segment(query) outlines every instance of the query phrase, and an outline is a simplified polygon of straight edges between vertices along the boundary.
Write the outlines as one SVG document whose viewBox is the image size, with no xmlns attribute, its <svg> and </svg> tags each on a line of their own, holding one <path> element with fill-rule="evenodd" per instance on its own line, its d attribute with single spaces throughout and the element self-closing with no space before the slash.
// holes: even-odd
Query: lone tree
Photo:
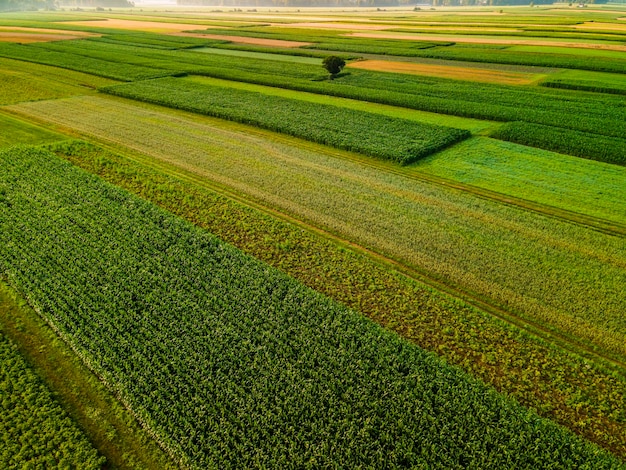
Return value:
<svg viewBox="0 0 626 470">
<path fill-rule="evenodd" d="M 330 79 L 334 79 L 337 74 L 341 71 L 346 64 L 342 58 L 335 56 L 328 56 L 323 59 L 323 66 L 330 74 Z"/>
</svg>

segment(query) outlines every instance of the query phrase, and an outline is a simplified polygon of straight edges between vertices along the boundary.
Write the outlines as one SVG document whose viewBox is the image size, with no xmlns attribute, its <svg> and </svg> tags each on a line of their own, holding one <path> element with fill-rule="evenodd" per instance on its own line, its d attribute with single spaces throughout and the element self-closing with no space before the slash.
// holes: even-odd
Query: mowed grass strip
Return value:
<svg viewBox="0 0 626 470">
<path fill-rule="evenodd" d="M 0 465 L 4 468 L 62 468 L 101 469 L 107 460 L 97 452 L 86 436 L 55 399 L 52 393 L 42 382 L 18 350 L 16 345 L 6 337 L 0 323 L 0 416 Z M 6 314 L 8 309 L 7 302 L 0 290 L 0 315 Z"/>
<path fill-rule="evenodd" d="M 336 152 L 301 141 L 194 115 L 102 96 L 23 104 L 11 107 L 14 111 L 76 130 L 93 138 L 115 143 L 147 155 L 155 161 L 169 163 L 226 187 L 256 201 L 388 257 L 411 269 L 517 316 L 570 338 L 620 361 L 625 352 L 626 323 L 622 314 L 626 309 L 622 288 L 626 281 L 626 248 L 621 237 L 617 237 L 437 185 L 420 181 L 398 167 L 355 155 Z"/>
<path fill-rule="evenodd" d="M 67 139 L 66 136 L 50 131 L 46 129 L 8 116 L 0 113 L 0 127 L 3 131 L 0 134 L 0 147 L 10 146 L 20 144 L 25 144 L 36 145 L 61 140 Z"/>
<path fill-rule="evenodd" d="M 203 82 L 172 78 L 164 78 L 102 88 L 99 90 L 110 94 L 235 121 L 294 136 L 340 149 L 349 150 L 382 159 L 404 164 L 411 163 L 469 137 L 470 133 L 465 130 L 433 125 L 325 104 L 299 100 L 234 88 L 229 86 L 218 86 Z"/>
<path fill-rule="evenodd" d="M 622 456 L 626 456 L 626 431 L 625 420 L 626 380 L 606 371 L 593 362 L 551 346 L 543 341 L 411 279 L 393 269 L 324 237 L 256 208 L 224 196 L 205 178 L 199 178 L 172 165 L 162 165 L 155 169 L 151 161 L 141 164 L 134 160 L 138 156 L 125 157 L 83 142 L 52 146 L 52 151 L 75 164 L 164 208 L 204 228 L 249 254 L 283 271 L 310 287 L 366 315 L 378 323 L 455 364 L 548 417 Z"/>
<path fill-rule="evenodd" d="M 50 390 L 56 403 L 51 408 L 55 410 L 62 407 L 64 416 L 69 416 L 84 435 L 83 439 L 91 443 L 98 450 L 98 455 L 106 457 L 106 468 L 139 468 L 155 470 L 173 469 L 178 467 L 157 444 L 147 431 L 142 428 L 130 411 L 126 409 L 93 372 L 89 370 L 68 344 L 62 341 L 57 334 L 43 318 L 28 305 L 27 301 L 4 281 L 0 279 L 0 331 L 15 344 L 15 351 L 26 361 L 41 383 Z M 65 456 L 65 462 L 51 461 L 42 468 L 65 466 L 69 468 L 90 468 L 88 460 L 80 461 L 85 455 L 72 448 L 71 443 L 67 443 L 54 450 L 58 456 L 65 451 L 72 451 L 73 455 Z M 3 468 L 20 468 L 28 464 L 27 450 L 19 454 L 12 449 L 20 439 L 16 439 L 8 445 L 14 461 Z M 40 434 L 52 428 L 42 425 L 27 429 L 31 437 L 46 438 Z M 59 444 L 51 436 L 47 436 L 47 442 L 35 451 Z M 45 407 L 46 401 L 41 399 L 37 404 Z M 32 426 L 32 422 L 24 418 L 24 423 Z M 93 468 L 103 468 L 100 461 Z M 21 377 L 21 383 L 25 382 L 26 377 Z"/>
<path fill-rule="evenodd" d="M 1 203 L 0 269 L 72 346 L 185 466 L 205 468 L 340 466 L 463 468 L 510 468 L 558 464 L 566 468 L 613 468 L 620 464 L 616 458 L 509 399 L 345 307 L 309 289 L 275 269 L 244 254 L 206 232 L 40 149 L 15 147 L 0 154 L 3 166 L 0 184 L 8 189 Z"/>
<path fill-rule="evenodd" d="M 535 202 L 621 224 L 626 224 L 626 169 L 620 166 L 576 158 L 547 151 L 483 137 L 476 137 L 421 161 L 413 167 L 418 172 L 440 177 Z"/>
</svg>

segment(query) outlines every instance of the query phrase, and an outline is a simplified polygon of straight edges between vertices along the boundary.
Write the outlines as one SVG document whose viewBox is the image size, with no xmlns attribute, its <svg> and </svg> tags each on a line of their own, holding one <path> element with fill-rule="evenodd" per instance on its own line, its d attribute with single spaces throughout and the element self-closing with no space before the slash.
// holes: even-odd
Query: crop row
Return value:
<svg viewBox="0 0 626 470">
<path fill-rule="evenodd" d="M 176 167 L 160 167 L 158 171 L 90 144 L 74 142 L 55 146 L 53 152 L 89 171 L 207 229 L 223 240 L 285 272 L 312 288 L 360 312 L 417 344 L 444 357 L 450 363 L 462 365 L 464 369 L 547 416 L 623 456 L 626 455 L 626 410 L 623 405 L 626 399 L 626 383 L 594 364 L 552 347 L 462 303 L 451 299 L 365 257 L 341 248 L 332 242 L 220 195 L 205 186 L 206 181 L 181 180 Z"/>
<path fill-rule="evenodd" d="M 49 389 L 45 387 L 20 354 L 15 345 L 0 331 L 0 466 L 5 469 L 14 468 L 63 468 L 100 469 L 105 462 L 104 458 L 100 456 L 83 433 L 54 399 Z"/>
<path fill-rule="evenodd" d="M 608 83 L 605 81 L 599 81 L 581 79 L 579 80 L 563 78 L 550 78 L 547 80 L 542 81 L 541 86 L 555 88 L 585 91 L 599 93 L 604 93 L 622 95 L 626 95 L 626 85 L 624 82 L 620 83 Z"/>
<path fill-rule="evenodd" d="M 532 147 L 536 147 L 561 153 L 615 164 L 626 165 L 626 140 L 618 138 L 605 136 L 544 125 L 521 122 L 510 122 L 500 127 L 492 133 L 491 137 Z"/>
<path fill-rule="evenodd" d="M 616 459 L 500 395 L 429 354 L 263 264 L 248 257 L 205 232 L 58 159 L 48 152 L 27 147 L 1 153 L 3 197 L 1 201 L 0 270 L 135 412 L 139 419 L 154 430 L 161 443 L 185 463 L 198 468 L 221 467 L 340 466 L 462 468 L 504 468 L 557 465 L 561 468 L 614 468 L 620 464 Z"/>
<path fill-rule="evenodd" d="M 92 39 L 101 42 L 116 44 L 121 44 L 137 46 L 143 46 L 158 49 L 174 50 L 197 47 L 205 47 L 223 43 L 226 41 L 205 39 L 193 37 L 187 37 L 141 32 L 132 32 L 125 33 L 117 32 L 113 34 L 108 34 Z"/>
<path fill-rule="evenodd" d="M 171 75 L 171 73 L 151 67 L 124 63 L 123 60 L 110 61 L 78 55 L 68 52 L 48 50 L 43 48 L 11 43 L 0 43 L 0 56 L 64 68 L 122 81 L 126 81 Z"/>
<path fill-rule="evenodd" d="M 411 163 L 470 136 L 470 131 L 426 124 L 328 105 L 286 98 L 226 87 L 208 85 L 184 79 L 164 78 L 102 88 L 104 92 L 141 101 L 149 102 L 252 125 L 334 147 L 404 164 Z"/>
</svg>

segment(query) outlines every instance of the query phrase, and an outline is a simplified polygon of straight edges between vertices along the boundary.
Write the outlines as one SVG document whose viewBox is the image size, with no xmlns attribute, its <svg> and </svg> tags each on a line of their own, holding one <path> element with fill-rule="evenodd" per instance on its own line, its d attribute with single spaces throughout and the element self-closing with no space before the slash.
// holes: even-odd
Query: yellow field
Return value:
<svg viewBox="0 0 626 470">
<path fill-rule="evenodd" d="M 428 76 L 491 83 L 496 83 L 518 85 L 530 84 L 546 76 L 543 74 L 536 74 L 520 72 L 509 72 L 477 68 L 426 64 L 407 62 L 379 60 L 366 60 L 350 63 L 349 67 L 367 70 L 400 73 L 404 73 Z"/>
</svg>

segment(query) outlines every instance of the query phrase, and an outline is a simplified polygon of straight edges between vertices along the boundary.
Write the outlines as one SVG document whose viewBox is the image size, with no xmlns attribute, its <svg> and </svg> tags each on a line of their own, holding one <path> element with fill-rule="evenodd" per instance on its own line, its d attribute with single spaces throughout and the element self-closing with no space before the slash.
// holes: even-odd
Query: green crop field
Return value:
<svg viewBox="0 0 626 470">
<path fill-rule="evenodd" d="M 585 160 L 487 138 L 477 137 L 422 161 L 415 167 L 417 171 L 472 185 L 557 208 L 623 224 L 626 220 L 626 169 L 619 166 Z"/>
<path fill-rule="evenodd" d="M 265 8 L 99 9 L 0 12 L 0 351 L 8 380 L 49 399 L 24 400 L 34 419 L 77 426 L 79 433 L 40 426 L 35 434 L 0 417 L 8 444 L 1 446 L 2 467 L 55 466 L 130 468 L 335 468 L 624 468 L 626 453 L 626 172 L 626 81 L 626 9 L 615 5 L 470 6 L 308 9 L 285 6 L 274 12 Z M 343 58 L 348 66 L 331 77 L 321 64 L 330 54 Z M 0 388 L 0 403 L 12 410 L 18 386 Z M 87 447 L 72 452 L 75 464 L 59 453 L 70 448 L 56 439 Z"/>
<path fill-rule="evenodd" d="M 6 188 L 1 205 L 3 223 L 0 266 L 12 284 L 30 293 L 29 300 L 155 434 L 165 448 L 192 468 L 258 466 L 358 465 L 399 467 L 427 465 L 440 468 L 527 466 L 550 460 L 568 467 L 610 468 L 618 464 L 615 458 L 523 408 L 371 322 L 216 239 L 211 235 L 38 149 L 16 147 L 0 154 L 4 170 L 0 183 Z"/>
<path fill-rule="evenodd" d="M 10 104 L 18 102 L 63 97 L 86 93 L 93 89 L 115 83 L 114 81 L 77 72 L 58 69 L 59 68 L 40 65 L 30 64 L 22 61 L 3 58 L 0 58 L 0 104 Z"/>
<path fill-rule="evenodd" d="M 198 178 L 172 165 L 161 165 L 154 170 L 150 158 L 144 165 L 137 162 L 137 155 L 126 158 L 92 145 L 78 142 L 53 146 L 52 151 L 76 164 L 161 206 L 203 227 L 248 253 L 278 268 L 311 287 L 361 312 L 421 346 L 433 351 L 513 396 L 526 405 L 605 446 L 620 452 L 626 448 L 626 435 L 621 404 L 626 396 L 626 382 L 589 361 L 576 358 L 489 316 L 407 277 L 368 257 L 367 253 L 355 254 L 328 240 L 288 222 L 277 219 L 222 195 L 223 188 L 218 188 L 205 178 Z M 590 403 L 603 403 L 602 410 Z M 585 417 L 581 420 L 581 408 Z"/>
<path fill-rule="evenodd" d="M 244 137 L 209 121 L 204 122 L 191 115 L 179 115 L 125 101 L 94 97 L 79 97 L 65 100 L 21 104 L 10 108 L 32 117 L 75 129 L 89 137 L 118 143 L 222 184 L 226 183 L 249 197 L 372 249 L 445 283 L 519 313 L 523 317 L 580 337 L 587 344 L 611 354 L 623 355 L 626 333 L 622 313 L 626 307 L 620 287 L 626 280 L 623 265 L 626 254 L 622 240 L 516 209 L 422 182 L 398 173 L 313 151 L 296 143 L 285 146 L 251 134 Z M 129 120 L 142 126 L 127 126 Z M 366 204 L 367 211 L 356 210 Z M 585 250 L 578 248 L 584 239 Z"/>
</svg>

